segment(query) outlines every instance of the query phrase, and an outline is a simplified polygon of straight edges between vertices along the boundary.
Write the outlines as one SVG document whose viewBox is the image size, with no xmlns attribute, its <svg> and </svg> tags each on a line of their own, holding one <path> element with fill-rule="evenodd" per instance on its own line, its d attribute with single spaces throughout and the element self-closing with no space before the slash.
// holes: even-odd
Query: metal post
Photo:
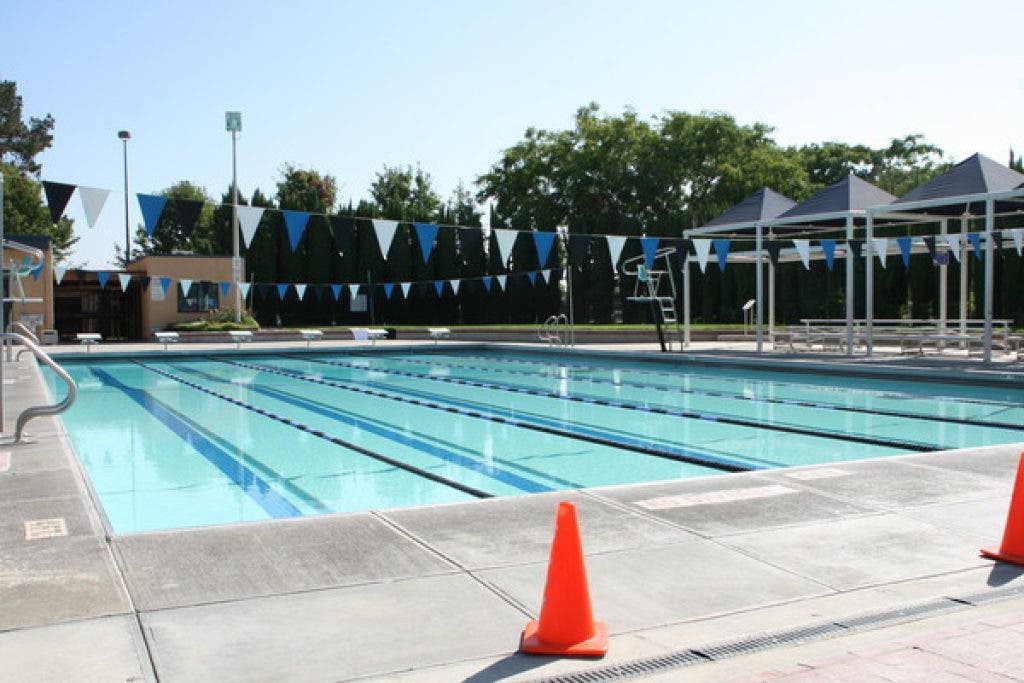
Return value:
<svg viewBox="0 0 1024 683">
<path fill-rule="evenodd" d="M 959 333 L 961 337 L 965 337 L 967 333 L 968 305 L 968 252 L 966 247 L 967 243 L 966 235 L 969 229 L 970 214 L 966 212 L 961 218 L 961 233 L 959 261 L 960 261 L 960 289 L 959 293 L 960 297 L 959 306 L 960 317 L 959 326 Z M 964 341 L 961 345 L 965 345 Z"/>
<path fill-rule="evenodd" d="M 853 329 L 854 307 L 854 263 L 847 253 L 845 279 L 845 287 L 846 331 L 847 356 L 852 358 L 853 352 Z M 848 215 L 846 219 L 846 232 L 847 246 L 854 237 L 854 223 L 852 215 Z M 849 251 L 848 245 L 846 250 Z"/>
<path fill-rule="evenodd" d="M 873 319 L 874 315 L 873 304 L 873 274 L 874 264 L 872 258 L 873 245 L 874 215 L 869 209 L 866 213 L 866 223 L 864 253 L 865 259 L 865 304 L 866 338 L 866 356 L 871 358 L 873 351 Z"/>
<path fill-rule="evenodd" d="M 2 173 L 0 173 L 0 331 L 6 330 L 5 309 L 5 305 L 3 300 L 6 298 L 6 278 L 3 273 L 4 251 L 3 247 L 4 243 L 4 178 Z M 0 359 L 0 433 L 2 433 L 4 428 L 4 407 L 5 403 L 4 399 L 3 364 L 2 359 Z"/>
<path fill-rule="evenodd" d="M 939 335 L 945 335 L 947 331 L 946 329 L 948 310 L 948 264 L 939 265 Z M 948 219 L 943 218 L 940 222 L 940 235 L 944 236 L 948 234 Z M 943 348 L 943 343 L 939 342 L 939 348 Z"/>
<path fill-rule="evenodd" d="M 230 111 L 225 113 L 226 130 L 231 132 L 232 140 L 232 217 L 231 222 L 232 244 L 232 280 L 235 291 L 235 303 L 234 307 L 236 324 L 241 322 L 241 294 L 239 286 L 242 279 L 241 266 L 241 260 L 239 254 L 239 228 L 237 216 L 238 197 L 237 178 L 236 146 L 237 134 L 242 129 L 241 112 Z"/>
<path fill-rule="evenodd" d="M 367 287 L 367 294 L 369 310 L 371 321 L 371 326 L 375 326 L 375 315 L 373 301 L 373 287 L 371 271 L 367 268 L 367 278 L 368 282 Z"/>
<path fill-rule="evenodd" d="M 129 191 L 127 147 L 127 142 L 131 137 L 130 131 L 125 130 L 118 131 L 118 137 L 123 141 L 123 159 L 124 181 L 124 205 L 125 227 L 125 252 L 124 259 L 126 267 L 131 257 L 130 221 L 129 216 Z"/>
<path fill-rule="evenodd" d="M 570 348 L 574 348 L 575 343 L 574 336 L 574 306 L 572 292 L 572 271 L 573 267 L 571 261 L 571 255 L 568 255 L 567 249 L 567 266 L 566 270 L 567 276 L 568 314 L 569 316 L 569 340 Z"/>
<path fill-rule="evenodd" d="M 990 198 L 985 201 L 985 235 L 986 239 L 984 281 L 984 317 L 983 340 L 983 361 L 986 365 L 991 362 L 992 348 L 992 334 L 994 271 L 994 247 L 992 234 L 994 226 L 994 200 Z"/>
<path fill-rule="evenodd" d="M 775 317 L 775 295 L 776 291 L 775 274 L 775 264 L 769 260 L 768 275 L 768 304 L 767 308 L 768 316 L 768 333 L 769 337 L 772 341 L 773 347 L 775 351 L 774 339 Z"/>
<path fill-rule="evenodd" d="M 761 224 L 755 224 L 755 250 L 756 254 L 755 273 L 756 325 L 755 329 L 756 343 L 756 350 L 758 354 L 763 353 L 763 332 L 762 328 L 763 320 L 763 253 L 762 249 L 763 245 L 763 229 Z"/>
<path fill-rule="evenodd" d="M 690 294 L 690 267 L 689 252 L 687 249 L 683 255 L 682 265 L 683 273 L 683 301 L 684 323 L 684 335 L 683 344 L 684 348 L 689 348 L 691 341 L 691 321 Z"/>
</svg>

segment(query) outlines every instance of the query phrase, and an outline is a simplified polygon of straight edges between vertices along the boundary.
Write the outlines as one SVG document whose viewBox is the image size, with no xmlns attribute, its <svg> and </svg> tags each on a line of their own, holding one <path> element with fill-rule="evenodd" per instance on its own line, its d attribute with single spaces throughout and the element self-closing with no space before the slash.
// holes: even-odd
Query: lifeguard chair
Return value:
<svg viewBox="0 0 1024 683">
<path fill-rule="evenodd" d="M 673 351 L 673 343 L 679 343 L 679 351 L 683 350 L 684 342 L 683 332 L 680 326 L 675 306 L 676 292 L 671 266 L 670 256 L 676 252 L 676 247 L 666 247 L 657 250 L 652 261 L 652 268 L 648 269 L 646 262 L 646 256 L 642 254 L 626 260 L 621 264 L 621 272 L 636 277 L 633 294 L 626 300 L 650 304 L 660 346 L 663 352 Z"/>
</svg>

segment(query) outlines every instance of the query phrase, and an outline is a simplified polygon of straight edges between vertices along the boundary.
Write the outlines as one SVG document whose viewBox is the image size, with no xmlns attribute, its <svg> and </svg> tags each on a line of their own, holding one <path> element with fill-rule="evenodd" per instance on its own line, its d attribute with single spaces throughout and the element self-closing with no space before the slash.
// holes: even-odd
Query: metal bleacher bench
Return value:
<svg viewBox="0 0 1024 683">
<path fill-rule="evenodd" d="M 102 336 L 98 333 L 77 333 L 76 337 L 80 344 L 86 346 L 87 353 L 89 350 L 89 346 L 102 342 Z"/>
<path fill-rule="evenodd" d="M 180 341 L 180 337 L 178 332 L 170 331 L 159 331 L 152 334 L 158 341 L 164 345 L 164 350 L 167 350 L 169 343 L 176 343 Z"/>
<path fill-rule="evenodd" d="M 236 343 L 237 347 L 240 348 L 243 342 L 251 342 L 253 338 L 252 332 L 247 330 L 229 330 L 228 333 L 232 341 Z"/>
<path fill-rule="evenodd" d="M 310 346 L 312 341 L 323 339 L 323 331 L 318 329 L 303 329 L 299 331 L 301 338 L 307 341 L 307 346 Z"/>
<path fill-rule="evenodd" d="M 427 328 L 428 335 L 435 341 L 435 345 L 440 339 L 451 339 L 451 332 L 449 328 Z"/>
</svg>

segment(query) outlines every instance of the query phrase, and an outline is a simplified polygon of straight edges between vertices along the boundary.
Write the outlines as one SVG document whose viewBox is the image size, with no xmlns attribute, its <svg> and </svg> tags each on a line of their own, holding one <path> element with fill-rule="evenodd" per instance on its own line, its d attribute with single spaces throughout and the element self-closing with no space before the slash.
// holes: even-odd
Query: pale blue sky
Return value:
<svg viewBox="0 0 1024 683">
<path fill-rule="evenodd" d="M 1024 72 L 1024 2 L 777 1 L 773 2 L 478 2 L 182 1 L 167 3 L 109 0 L 99 2 L 5 0 L 0 5 L 0 78 L 17 81 L 27 115 L 55 116 L 55 145 L 40 157 L 45 179 L 115 190 L 94 229 L 87 228 L 76 196 L 69 208 L 81 240 L 71 262 L 103 268 L 113 259 L 113 243 L 124 243 L 120 128 L 130 129 L 129 160 L 132 192 L 155 192 L 185 178 L 204 186 L 215 197 L 230 185 L 230 135 L 223 130 L 226 109 L 244 112 L 238 151 L 240 188 L 272 194 L 282 166 L 287 162 L 336 176 L 342 199 L 366 197 L 372 177 L 386 164 L 419 164 L 433 175 L 437 189 L 446 198 L 460 178 L 469 183 L 499 158 L 500 151 L 520 140 L 527 126 L 560 130 L 571 125 L 574 110 L 592 100 L 616 115 L 629 105 L 646 117 L 672 110 L 729 112 L 742 123 L 764 122 L 776 127 L 775 137 L 782 145 L 834 140 L 878 146 L 906 133 L 922 133 L 955 161 L 979 151 L 1005 164 L 1010 146 L 1024 152 Z M 133 233 L 139 210 L 132 202 Z"/>
</svg>

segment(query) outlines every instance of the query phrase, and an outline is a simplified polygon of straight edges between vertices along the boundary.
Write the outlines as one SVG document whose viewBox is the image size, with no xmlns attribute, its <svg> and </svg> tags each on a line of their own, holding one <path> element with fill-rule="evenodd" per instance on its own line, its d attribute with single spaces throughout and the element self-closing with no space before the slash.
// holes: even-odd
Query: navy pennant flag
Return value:
<svg viewBox="0 0 1024 683">
<path fill-rule="evenodd" d="M 42 182 L 51 218 L 53 223 L 59 222 L 69 201 L 71 196 L 76 189 L 75 185 L 46 181 Z"/>
<path fill-rule="evenodd" d="M 335 216 L 331 216 L 330 222 L 332 233 L 337 251 L 343 253 L 348 250 L 355 227 L 355 219 L 349 217 Z"/>
<path fill-rule="evenodd" d="M 849 240 L 848 243 L 851 252 L 856 259 L 860 259 L 862 254 L 863 240 Z"/>
<path fill-rule="evenodd" d="M 178 221 L 185 236 L 190 237 L 194 231 L 197 222 L 203 206 L 203 202 L 195 200 L 177 199 L 173 199 L 173 204 L 178 216 Z"/>
<path fill-rule="evenodd" d="M 569 257 L 571 265 L 575 267 L 583 267 L 586 263 L 588 253 L 591 240 L 591 236 L 587 235 L 569 235 Z"/>
<path fill-rule="evenodd" d="M 772 266 L 778 266 L 781 250 L 781 241 L 772 239 L 766 241 L 764 246 L 769 256 L 769 259 Z"/>
</svg>

